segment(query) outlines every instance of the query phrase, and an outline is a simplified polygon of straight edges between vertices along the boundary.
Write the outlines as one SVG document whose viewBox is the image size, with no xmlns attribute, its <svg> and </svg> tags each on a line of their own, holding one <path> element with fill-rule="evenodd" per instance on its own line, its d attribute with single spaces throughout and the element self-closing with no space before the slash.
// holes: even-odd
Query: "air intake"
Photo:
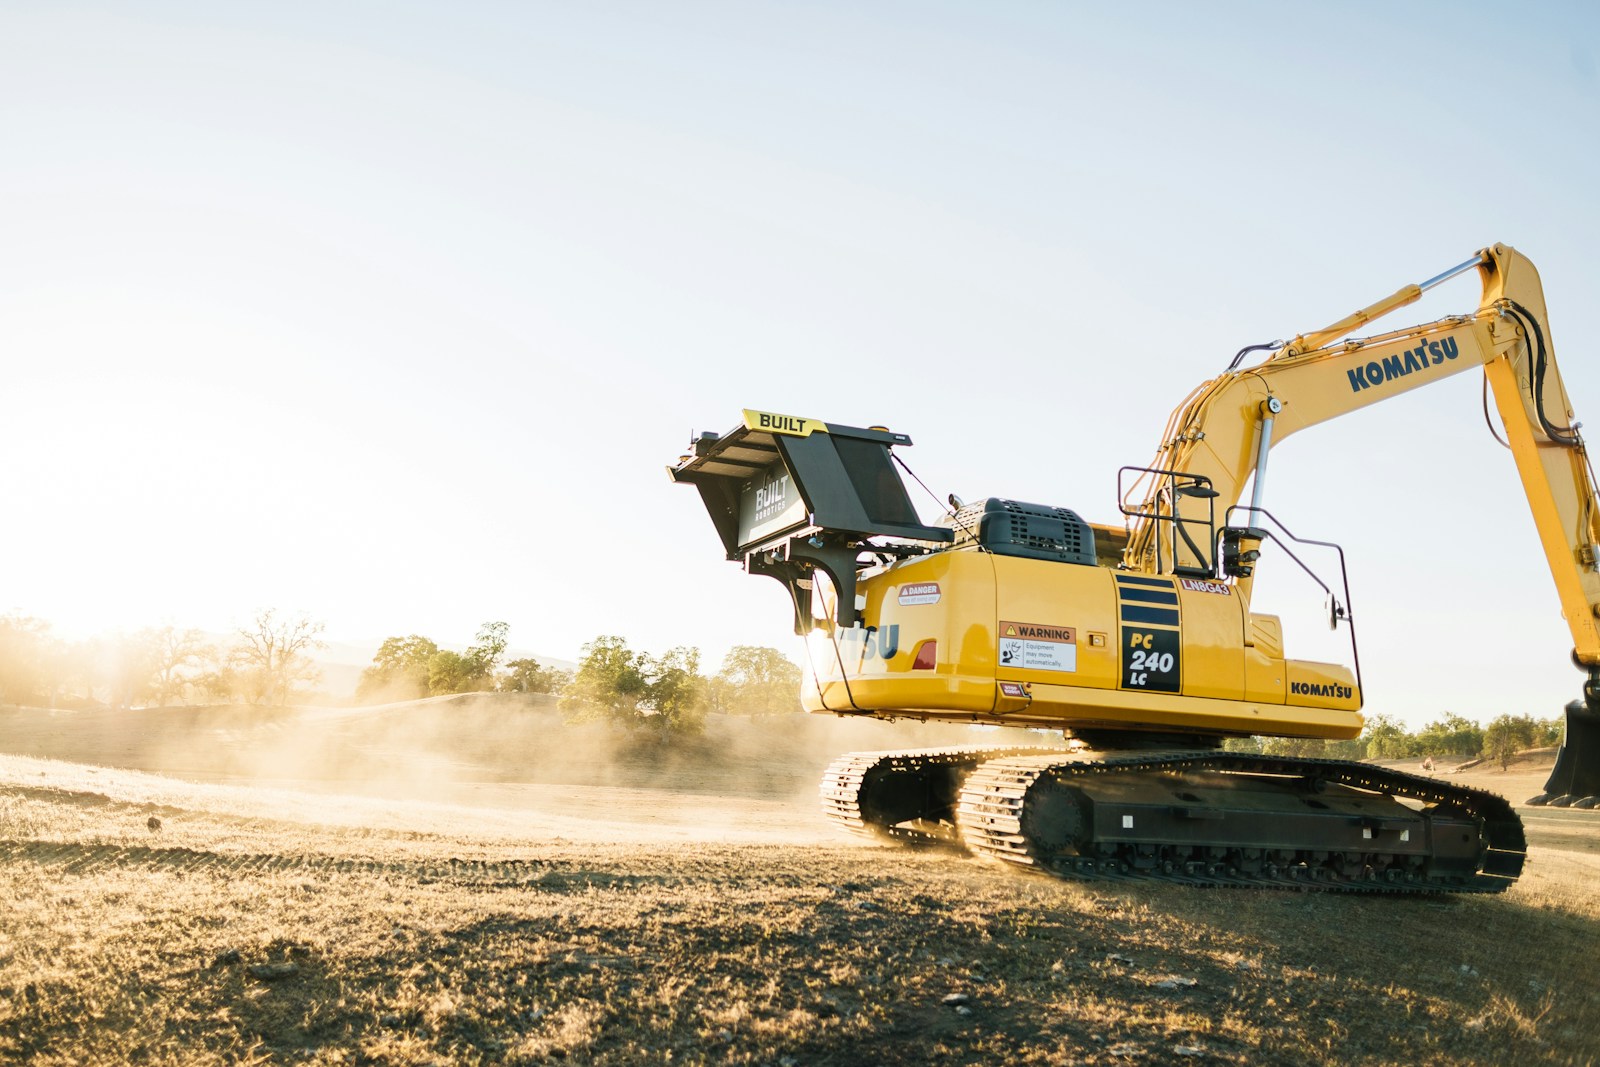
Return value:
<svg viewBox="0 0 1600 1067">
<path fill-rule="evenodd" d="M 1070 509 L 1032 504 L 997 498 L 962 506 L 954 515 L 955 548 L 978 546 L 994 554 L 1055 561 L 1094 566 L 1096 562 L 1093 532 L 1088 524 Z"/>
</svg>

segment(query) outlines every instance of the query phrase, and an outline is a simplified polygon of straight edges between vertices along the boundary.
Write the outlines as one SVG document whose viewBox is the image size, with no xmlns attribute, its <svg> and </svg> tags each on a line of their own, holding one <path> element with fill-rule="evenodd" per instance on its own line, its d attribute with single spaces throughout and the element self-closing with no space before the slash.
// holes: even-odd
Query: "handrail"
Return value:
<svg viewBox="0 0 1600 1067">
<path fill-rule="evenodd" d="M 1118 471 L 1119 491 L 1119 508 L 1124 516 L 1174 523 L 1172 573 L 1214 574 L 1216 566 L 1214 542 L 1216 528 L 1215 515 L 1215 499 L 1218 495 L 1207 477 L 1182 471 L 1132 466 L 1124 466 Z M 1208 512 L 1205 518 L 1186 518 L 1178 513 L 1177 500 L 1178 496 L 1190 496 L 1207 501 Z M 1140 507 L 1130 508 L 1127 502 L 1132 493 L 1149 476 L 1156 478 L 1156 486 L 1145 502 L 1156 501 L 1154 511 Z M 1180 537 L 1203 566 L 1198 568 L 1180 568 L 1176 538 Z M 1162 553 L 1162 538 L 1155 537 L 1156 573 L 1167 573 Z M 1202 525 L 1207 528 L 1204 549 L 1190 534 L 1186 527 Z M 1138 474 L 1131 486 L 1123 486 L 1124 476 L 1131 471 Z M 1160 510 L 1161 501 L 1165 501 L 1166 511 Z"/>
<path fill-rule="evenodd" d="M 1331 620 L 1335 627 L 1341 618 L 1348 624 L 1357 687 L 1364 703 L 1358 645 L 1350 602 L 1348 576 L 1343 549 L 1336 543 L 1298 537 L 1266 509 L 1235 504 L 1225 510 L 1224 528 L 1232 528 L 1234 512 L 1240 511 L 1250 513 L 1252 520 L 1251 531 L 1262 535 L 1261 539 L 1275 542 L 1324 592 L 1332 601 Z M 1342 606 L 1329 586 L 1272 531 L 1255 524 L 1254 520 L 1256 516 L 1264 517 L 1286 537 L 1297 544 L 1331 548 L 1338 556 L 1344 595 Z"/>
</svg>

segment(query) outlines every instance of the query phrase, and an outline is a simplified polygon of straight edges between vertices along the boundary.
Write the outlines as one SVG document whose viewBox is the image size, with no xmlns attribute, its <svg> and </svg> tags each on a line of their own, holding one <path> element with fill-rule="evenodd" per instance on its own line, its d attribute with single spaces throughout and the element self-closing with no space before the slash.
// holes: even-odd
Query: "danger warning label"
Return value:
<svg viewBox="0 0 1600 1067">
<path fill-rule="evenodd" d="M 1076 670 L 1076 630 L 1070 627 L 1008 621 L 999 622 L 999 666 L 1027 669 L 1072 672 Z"/>
<path fill-rule="evenodd" d="M 922 583 L 911 583 L 901 587 L 898 593 L 898 600 L 899 604 L 908 606 L 934 604 L 939 602 L 941 595 L 939 584 L 932 582 Z"/>
</svg>

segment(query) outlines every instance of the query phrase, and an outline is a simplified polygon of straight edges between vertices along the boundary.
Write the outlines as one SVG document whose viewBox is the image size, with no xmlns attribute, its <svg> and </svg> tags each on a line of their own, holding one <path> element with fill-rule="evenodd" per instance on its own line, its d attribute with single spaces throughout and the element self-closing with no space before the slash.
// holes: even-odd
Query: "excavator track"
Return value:
<svg viewBox="0 0 1600 1067">
<path fill-rule="evenodd" d="M 959 844 L 954 822 L 956 796 L 960 781 L 981 764 L 998 758 L 1063 751 L 1042 746 L 1014 747 L 956 746 L 943 748 L 849 753 L 836 759 L 825 771 L 819 789 L 823 814 L 832 823 L 856 835 L 892 839 L 908 845 Z"/>
<path fill-rule="evenodd" d="M 979 856 L 1081 881 L 1138 880 L 1200 885 L 1275 887 L 1389 894 L 1503 892 L 1522 871 L 1526 848 L 1522 825 L 1508 801 L 1492 793 L 1353 762 L 1207 751 L 1151 754 L 1084 753 L 992 759 L 976 767 L 961 786 L 957 820 L 965 846 Z M 1419 811 L 1387 798 L 1409 799 L 1429 806 Z M 1296 826 L 1308 831 L 1308 840 L 1293 840 Z M 1271 826 L 1286 836 L 1273 841 Z"/>
</svg>

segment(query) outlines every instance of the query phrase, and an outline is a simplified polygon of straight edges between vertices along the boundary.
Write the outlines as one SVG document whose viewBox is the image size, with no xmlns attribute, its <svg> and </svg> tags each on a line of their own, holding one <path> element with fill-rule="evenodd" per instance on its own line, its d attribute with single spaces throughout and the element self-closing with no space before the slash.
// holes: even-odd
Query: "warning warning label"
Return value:
<svg viewBox="0 0 1600 1067">
<path fill-rule="evenodd" d="M 1008 621 L 999 622 L 999 666 L 1028 669 L 1072 672 L 1076 671 L 1076 630 L 1070 627 Z"/>
</svg>

